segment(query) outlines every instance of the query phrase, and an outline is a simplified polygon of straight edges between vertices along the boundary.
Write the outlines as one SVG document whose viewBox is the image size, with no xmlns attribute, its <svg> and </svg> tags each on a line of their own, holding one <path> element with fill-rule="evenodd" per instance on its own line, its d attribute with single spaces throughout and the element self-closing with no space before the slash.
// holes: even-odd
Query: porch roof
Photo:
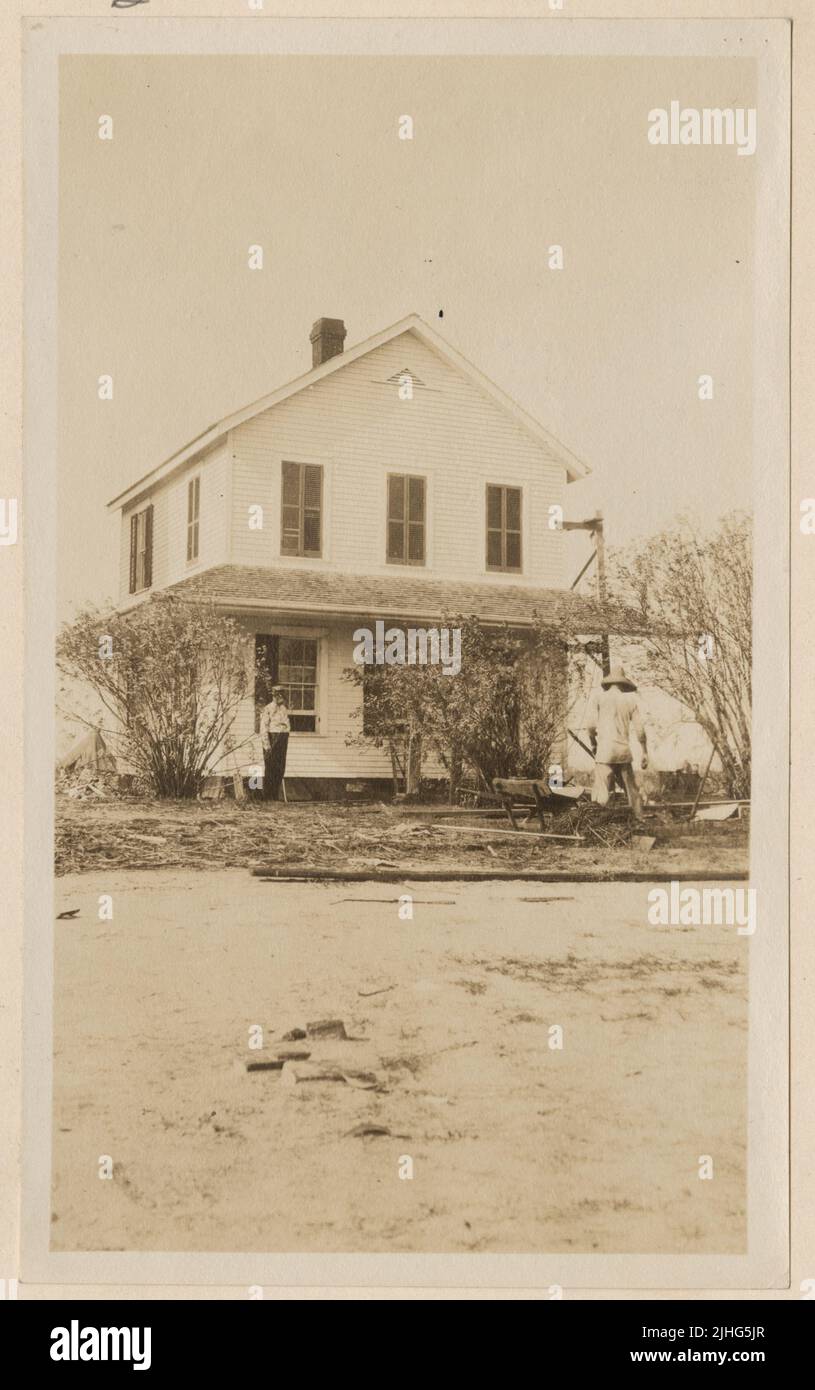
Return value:
<svg viewBox="0 0 815 1390">
<path fill-rule="evenodd" d="M 555 630 L 587 635 L 607 632 L 622 635 L 643 635 L 648 629 L 639 614 L 617 602 L 600 603 L 597 599 L 566 590 L 507 583 L 478 583 L 427 579 L 406 575 L 382 576 L 351 574 L 317 569 L 220 565 L 179 582 L 165 591 L 185 598 L 207 600 L 236 611 L 264 610 L 328 616 L 333 615 L 431 622 L 453 615 L 475 616 L 486 623 L 531 626 L 537 621 Z"/>
</svg>

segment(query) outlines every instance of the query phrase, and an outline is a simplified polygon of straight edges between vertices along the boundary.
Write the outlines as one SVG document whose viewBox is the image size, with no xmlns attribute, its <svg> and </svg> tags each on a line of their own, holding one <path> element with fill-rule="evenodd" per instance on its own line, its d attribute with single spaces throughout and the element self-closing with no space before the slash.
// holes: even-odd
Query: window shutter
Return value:
<svg viewBox="0 0 815 1390">
<path fill-rule="evenodd" d="M 388 482 L 387 550 L 386 557 L 388 561 L 402 562 L 406 559 L 404 546 L 405 526 L 405 477 L 401 475 L 389 475 Z"/>
<path fill-rule="evenodd" d="M 386 561 L 394 563 L 423 565 L 425 561 L 425 526 L 426 522 L 425 481 L 421 476 L 397 474 L 389 474 L 387 483 Z"/>
<path fill-rule="evenodd" d="M 303 482 L 303 539 L 302 546 L 304 555 L 321 555 L 322 510 L 322 480 L 323 470 L 321 465 L 305 465 L 302 470 Z"/>
<path fill-rule="evenodd" d="M 129 593 L 134 593 L 136 589 L 137 539 L 137 513 L 133 512 L 130 518 L 130 546 L 129 569 Z"/>
<path fill-rule="evenodd" d="M 146 508 L 145 525 L 145 587 L 149 588 L 152 584 L 153 529 L 153 505 L 151 504 Z"/>
<path fill-rule="evenodd" d="M 520 572 L 522 568 L 521 542 L 522 538 L 521 522 L 522 490 L 515 487 L 488 484 L 486 491 L 486 563 L 488 569 Z"/>
<path fill-rule="evenodd" d="M 281 554 L 319 557 L 321 553 L 323 466 L 319 465 L 303 464 L 283 460 L 281 478 Z"/>
<path fill-rule="evenodd" d="M 420 477 L 408 477 L 407 482 L 407 559 L 409 563 L 425 564 L 425 480 Z"/>
<path fill-rule="evenodd" d="M 486 493 L 486 560 L 487 568 L 500 568 L 502 563 L 502 490 L 499 486 L 487 484 Z"/>
</svg>

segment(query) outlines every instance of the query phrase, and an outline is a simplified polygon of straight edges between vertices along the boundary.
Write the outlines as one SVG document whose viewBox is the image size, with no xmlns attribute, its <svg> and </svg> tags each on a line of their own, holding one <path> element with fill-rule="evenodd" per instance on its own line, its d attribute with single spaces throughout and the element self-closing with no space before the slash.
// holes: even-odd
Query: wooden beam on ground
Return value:
<svg viewBox="0 0 815 1390">
<path fill-rule="evenodd" d="M 482 818 L 503 818 L 504 811 L 499 805 L 488 807 L 468 807 L 464 806 L 448 807 L 433 807 L 401 806 L 392 808 L 392 812 L 401 818 L 452 818 L 466 816 L 472 816 Z M 385 808 L 390 812 L 391 808 Z"/>
<path fill-rule="evenodd" d="M 574 841 L 582 841 L 585 837 L 573 834 L 560 834 L 551 832 L 525 831 L 521 829 L 511 830 L 461 826 L 445 826 L 435 827 L 441 831 L 473 835 L 486 835 L 492 838 L 499 836 L 508 836 L 516 840 L 520 838 L 541 838 Z"/>
<path fill-rule="evenodd" d="M 555 883 L 566 882 L 642 882 L 653 883 L 677 881 L 698 882 L 729 882 L 743 881 L 749 879 L 749 870 L 700 867 L 685 869 L 673 868 L 667 871 L 602 868 L 523 869 L 516 866 L 484 868 L 461 866 L 374 868 L 356 870 L 280 863 L 253 868 L 250 875 L 266 882 L 297 882 L 320 881 L 393 883 L 408 884 L 414 882 L 511 882 L 518 881 Z"/>
<path fill-rule="evenodd" d="M 680 809 L 691 807 L 707 807 L 719 805 L 751 806 L 751 799 L 723 798 L 701 800 L 697 802 L 685 801 L 651 801 L 646 804 L 645 810 Z"/>
</svg>

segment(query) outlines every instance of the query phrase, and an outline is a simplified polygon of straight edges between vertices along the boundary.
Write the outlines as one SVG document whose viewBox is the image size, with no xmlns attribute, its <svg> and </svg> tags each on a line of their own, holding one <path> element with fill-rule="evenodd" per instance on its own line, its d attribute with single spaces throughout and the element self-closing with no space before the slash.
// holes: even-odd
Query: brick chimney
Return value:
<svg viewBox="0 0 815 1390">
<path fill-rule="evenodd" d="M 315 368 L 331 358 L 342 353 L 346 334 L 346 329 L 343 321 L 339 319 L 327 318 L 320 318 L 313 324 L 310 334 L 310 339 L 312 346 L 312 367 Z"/>
</svg>

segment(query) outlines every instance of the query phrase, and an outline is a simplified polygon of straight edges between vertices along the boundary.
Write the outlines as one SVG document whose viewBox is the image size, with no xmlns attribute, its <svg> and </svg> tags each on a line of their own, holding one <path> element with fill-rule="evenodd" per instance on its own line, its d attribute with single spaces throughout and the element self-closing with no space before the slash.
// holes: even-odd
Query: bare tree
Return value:
<svg viewBox="0 0 815 1390">
<path fill-rule="evenodd" d="M 734 511 L 721 518 L 713 532 L 703 534 L 686 518 L 676 530 L 666 531 L 612 557 L 612 580 L 621 597 L 636 607 L 650 633 L 640 648 L 643 679 L 677 699 L 701 726 L 716 749 L 731 795 L 745 797 L 750 795 L 752 627 L 752 528 L 750 515 Z"/>
<path fill-rule="evenodd" d="M 213 606 L 162 596 L 122 614 L 113 608 L 87 608 L 61 630 L 57 645 L 57 663 L 62 675 L 91 687 L 112 720 L 105 733 L 118 755 L 161 797 L 195 797 L 211 767 L 219 760 L 249 683 L 245 634 L 235 621 L 224 616 Z"/>
</svg>

